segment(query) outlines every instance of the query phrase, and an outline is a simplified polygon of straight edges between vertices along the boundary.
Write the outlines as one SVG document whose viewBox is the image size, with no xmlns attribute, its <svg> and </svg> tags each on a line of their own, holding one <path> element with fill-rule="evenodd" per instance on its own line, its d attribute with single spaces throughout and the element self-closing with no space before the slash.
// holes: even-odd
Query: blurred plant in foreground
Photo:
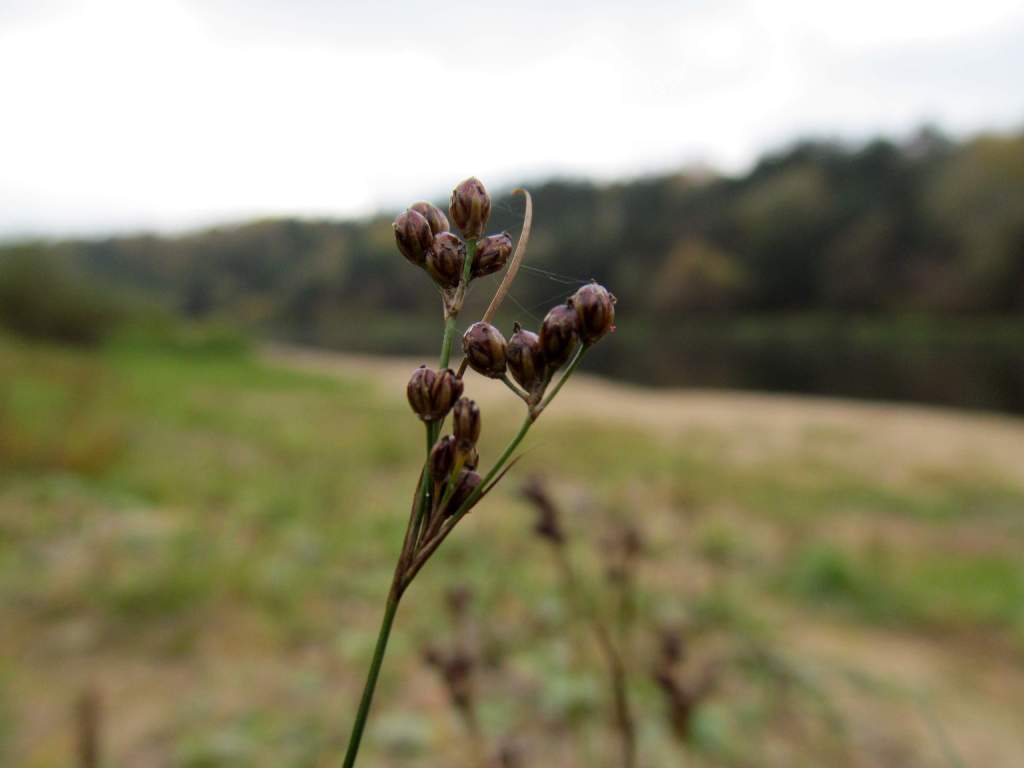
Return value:
<svg viewBox="0 0 1024 768">
<path fill-rule="evenodd" d="M 578 618 L 586 622 L 600 650 L 607 669 L 614 715 L 613 721 L 619 737 L 622 767 L 631 768 L 636 764 L 636 727 L 628 696 L 626 669 L 621 645 L 625 632 L 625 622 L 621 626 L 619 642 L 615 640 L 610 623 L 592 602 L 585 588 L 580 582 L 567 548 L 568 538 L 561 519 L 560 511 L 541 481 L 535 477 L 522 488 L 523 495 L 537 509 L 537 519 L 534 529 L 536 534 L 550 545 L 563 580 L 566 593 Z M 620 535 L 609 542 L 606 575 L 620 589 L 620 608 L 631 604 L 632 567 L 641 547 L 640 535 L 635 528 L 621 528 Z M 628 620 L 628 611 L 622 610 L 619 617 L 624 622 Z"/>
<path fill-rule="evenodd" d="M 433 205 L 421 201 L 402 213 L 394 222 L 395 243 L 406 260 L 429 273 L 440 291 L 445 323 L 437 371 L 424 365 L 414 371 L 407 386 L 408 402 L 426 428 L 425 458 L 362 697 L 355 718 L 343 766 L 354 766 L 400 599 L 424 565 L 465 515 L 493 489 L 515 462 L 512 455 L 545 408 L 552 402 L 591 346 L 614 328 L 614 297 L 597 283 L 583 286 L 566 302 L 551 309 L 536 335 L 518 328 L 509 343 L 490 322 L 512 283 L 525 252 L 532 216 L 532 204 L 528 193 L 522 236 L 513 256 L 511 237 L 506 233 L 482 237 L 492 208 L 489 194 L 479 180 L 470 177 L 452 191 L 449 213 L 462 238 L 449 231 L 449 219 Z M 462 396 L 467 365 L 485 377 L 502 381 L 524 402 L 527 412 L 521 427 L 486 474 L 479 475 L 477 443 L 481 430 L 481 413 L 475 402 Z M 458 319 L 471 279 L 499 271 L 510 261 L 509 268 L 482 320 L 473 324 L 462 337 L 465 358 L 457 374 L 449 365 Z M 440 436 L 448 413 L 452 413 L 453 435 Z M 552 380 L 559 369 L 564 372 L 552 387 Z"/>
</svg>

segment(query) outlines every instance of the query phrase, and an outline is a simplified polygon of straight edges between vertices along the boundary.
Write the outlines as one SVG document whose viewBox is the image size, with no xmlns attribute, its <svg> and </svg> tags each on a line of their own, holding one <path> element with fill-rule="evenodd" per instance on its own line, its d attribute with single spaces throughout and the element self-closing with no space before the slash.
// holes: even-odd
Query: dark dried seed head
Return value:
<svg viewBox="0 0 1024 768">
<path fill-rule="evenodd" d="M 465 256 L 465 246 L 459 238 L 450 232 L 442 232 L 435 237 L 432 245 L 426 254 L 426 268 L 437 283 L 444 288 L 453 288 L 458 286 L 461 278 Z"/>
<path fill-rule="evenodd" d="M 477 241 L 477 249 L 472 268 L 472 276 L 476 278 L 481 277 L 497 272 L 505 266 L 512 251 L 512 239 L 508 232 L 488 236 Z"/>
<path fill-rule="evenodd" d="M 452 192 L 449 211 L 452 221 L 466 239 L 476 239 L 481 236 L 490 214 L 491 202 L 489 194 L 483 184 L 474 176 L 460 183 Z"/>
<path fill-rule="evenodd" d="M 428 202 L 422 201 L 413 205 L 410 209 L 419 213 L 426 219 L 429 224 L 431 230 L 434 235 L 449 231 L 449 223 L 447 217 L 440 209 Z"/>
<path fill-rule="evenodd" d="M 422 419 L 427 418 L 431 411 L 430 393 L 436 379 L 436 374 L 425 366 L 421 365 L 413 373 L 407 385 L 407 397 L 411 407 Z"/>
<path fill-rule="evenodd" d="M 468 469 L 464 469 L 460 472 L 456 482 L 455 489 L 445 511 L 445 516 L 449 516 L 455 513 L 469 497 L 482 481 L 481 476 L 475 471 Z"/>
<path fill-rule="evenodd" d="M 469 364 L 474 370 L 483 375 L 492 378 L 500 378 L 506 371 L 506 352 L 507 344 L 503 336 L 493 325 L 483 322 L 476 322 L 465 333 L 463 337 L 463 349 Z"/>
<path fill-rule="evenodd" d="M 540 329 L 539 340 L 546 364 L 553 370 L 557 370 L 568 361 L 576 347 L 578 339 L 578 317 L 571 299 L 565 304 L 559 305 L 551 309 L 545 318 Z"/>
<path fill-rule="evenodd" d="M 514 326 L 514 333 L 508 342 L 506 350 L 507 366 L 514 379 L 530 393 L 543 384 L 545 365 L 539 338 L 535 333 L 522 329 L 517 322 Z"/>
<path fill-rule="evenodd" d="M 615 297 L 602 286 L 595 282 L 581 287 L 572 298 L 572 302 L 578 316 L 579 324 L 579 334 L 582 341 L 587 344 L 592 344 L 614 329 L 615 311 Z"/>
<path fill-rule="evenodd" d="M 455 621 L 460 621 L 466 618 L 473 603 L 474 595 L 472 588 L 464 584 L 460 584 L 453 587 L 448 590 L 445 595 L 446 604 L 450 613 Z"/>
<path fill-rule="evenodd" d="M 674 627 L 662 627 L 659 631 L 660 656 L 663 664 L 667 666 L 672 666 L 680 663 L 684 660 L 686 653 L 686 648 L 683 636 L 679 629 Z"/>
<path fill-rule="evenodd" d="M 435 443 L 431 451 L 429 461 L 429 469 L 431 477 L 437 483 L 444 482 L 451 474 L 455 459 L 455 438 L 449 435 L 443 437 Z"/>
<path fill-rule="evenodd" d="M 559 546 L 565 542 L 565 534 L 561 525 L 559 510 L 549 495 L 543 482 L 538 478 L 532 478 L 522 488 L 523 496 L 533 504 L 537 512 L 534 527 L 535 534 Z"/>
<path fill-rule="evenodd" d="M 463 387 L 462 381 L 449 369 L 436 373 L 425 366 L 421 366 L 414 371 L 407 386 L 407 397 L 412 408 L 423 421 L 433 421 L 443 419 L 461 394 Z"/>
<path fill-rule="evenodd" d="M 394 233 L 397 246 L 404 257 L 409 261 L 417 266 L 423 267 L 426 261 L 427 253 L 434 240 L 433 233 L 427 219 L 417 211 L 409 209 L 399 215 L 393 224 Z"/>
<path fill-rule="evenodd" d="M 453 432 L 456 439 L 466 441 L 472 445 L 476 444 L 479 439 L 481 431 L 481 420 L 480 409 L 473 400 L 463 397 L 456 402 L 453 411 Z"/>
</svg>

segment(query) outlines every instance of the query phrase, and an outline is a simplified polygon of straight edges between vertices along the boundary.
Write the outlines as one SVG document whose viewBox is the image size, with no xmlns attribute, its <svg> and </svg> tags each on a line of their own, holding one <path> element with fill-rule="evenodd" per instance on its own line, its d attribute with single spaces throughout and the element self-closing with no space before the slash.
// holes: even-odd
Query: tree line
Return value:
<svg viewBox="0 0 1024 768">
<path fill-rule="evenodd" d="M 857 146 L 828 141 L 802 141 L 763 158 L 746 174 L 731 177 L 702 172 L 682 172 L 604 185 L 578 180 L 555 180 L 531 186 L 536 211 L 526 280 L 521 280 L 507 313 L 528 320 L 537 306 L 591 278 L 617 287 L 622 315 L 660 324 L 681 324 L 697 316 L 815 312 L 880 315 L 915 313 L 946 316 L 1019 315 L 1024 311 L 1024 134 L 985 135 L 957 143 L 931 129 L 904 141 L 877 140 Z M 378 348 L 415 346 L 417 319 L 434 315 L 437 306 L 422 289 L 423 274 L 410 267 L 395 249 L 388 214 L 357 221 L 271 219 L 218 227 L 179 236 L 142 235 L 43 243 L 8 243 L 0 252 L 0 319 L 29 311 L 20 280 L 37 296 L 42 272 L 73 273 L 92 284 L 149 297 L 191 318 L 222 317 L 280 337 L 328 345 L 351 345 L 370 332 Z M 490 229 L 519 232 L 522 198 L 498 195 Z M 62 280 L 64 295 L 75 296 Z"/>
</svg>

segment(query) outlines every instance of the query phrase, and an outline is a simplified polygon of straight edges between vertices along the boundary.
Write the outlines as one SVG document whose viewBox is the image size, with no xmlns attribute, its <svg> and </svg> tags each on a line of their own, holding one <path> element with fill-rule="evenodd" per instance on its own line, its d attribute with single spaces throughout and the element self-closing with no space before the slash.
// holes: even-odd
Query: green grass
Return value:
<svg viewBox="0 0 1024 768">
<path fill-rule="evenodd" d="M 134 339 L 89 352 L 0 340 L 0 627 L 0 657 L 20 659 L 17 668 L 0 667 L 0 679 L 21 697 L 0 690 L 0 746 L 28 766 L 65 765 L 66 743 L 49 737 L 47 712 L 65 710 L 81 684 L 94 676 L 114 690 L 122 669 L 148 669 L 158 682 L 190 681 L 155 704 L 156 748 L 178 765 L 317 765 L 318 755 L 337 750 L 371 644 L 422 453 L 422 431 L 398 392 L 383 391 L 371 380 L 317 376 L 272 366 L 229 338 L 195 336 L 157 345 Z M 787 631 L 770 623 L 777 611 L 814 614 L 824 621 L 892 627 L 931 638 L 937 629 L 1004 637 L 1013 654 L 1024 650 L 1024 492 L 1012 483 L 966 470 L 935 473 L 924 482 L 886 483 L 835 457 L 835 434 L 812 434 L 801 451 L 736 462 L 732 436 L 706 430 L 671 439 L 596 416 L 592 419 L 554 419 L 540 424 L 516 476 L 470 519 L 428 568 L 404 605 L 380 690 L 381 725 L 369 747 L 392 758 L 445 752 L 438 739 L 439 698 L 422 690 L 432 678 L 421 670 L 419 647 L 437 634 L 440 594 L 451 584 L 470 582 L 506 661 L 531 697 L 525 713 L 502 701 L 488 705 L 492 730 L 540 714 L 602 730 L 601 681 L 573 664 L 556 572 L 542 546 L 529 537 L 530 514 L 513 493 L 517 479 L 539 471 L 558 477 L 558 493 L 590 501 L 571 507 L 570 523 L 577 534 L 598 542 L 615 516 L 634 516 L 649 535 L 650 580 L 640 603 L 645 626 L 680 616 L 709 633 L 733 632 L 761 641 Z M 768 702 L 738 710 L 725 700 L 698 719 L 698 750 L 728 764 L 752 759 L 735 735 L 772 722 Z M 519 419 L 514 413 L 485 414 L 483 458 L 495 456 Z M 959 535 L 966 524 L 994 531 L 982 548 L 962 548 Z M 638 700 L 657 713 L 658 693 L 641 680 Z M 598 579 L 600 563 L 579 546 L 580 563 Z M 651 724 L 651 744 L 666 738 Z M 865 535 L 849 538 L 850 523 Z"/>
</svg>

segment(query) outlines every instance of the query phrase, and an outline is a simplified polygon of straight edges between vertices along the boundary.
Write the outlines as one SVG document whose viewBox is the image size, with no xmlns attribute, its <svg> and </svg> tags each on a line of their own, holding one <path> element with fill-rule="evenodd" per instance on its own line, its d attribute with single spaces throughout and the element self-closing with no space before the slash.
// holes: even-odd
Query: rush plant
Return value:
<svg viewBox="0 0 1024 768">
<path fill-rule="evenodd" d="M 514 253 L 509 233 L 484 236 L 492 199 L 480 181 L 470 177 L 452 191 L 449 214 L 461 237 L 450 231 L 449 218 L 431 203 L 419 202 L 397 217 L 393 226 L 398 249 L 407 260 L 430 275 L 440 293 L 444 322 L 439 362 L 436 370 L 423 365 L 413 372 L 406 390 L 411 409 L 425 426 L 425 454 L 400 553 L 385 604 L 384 614 L 343 765 L 350 768 L 355 764 L 389 638 L 401 599 L 419 573 L 460 521 L 490 493 L 515 462 L 515 451 L 544 410 L 556 398 L 591 346 L 614 329 L 615 298 L 596 282 L 581 287 L 571 298 L 549 310 L 537 334 L 516 326 L 508 342 L 491 321 L 515 277 L 527 246 L 532 215 L 530 194 L 520 189 L 527 201 L 522 233 Z M 467 366 L 488 379 L 499 380 L 522 400 L 526 410 L 521 426 L 489 469 L 481 475 L 477 446 L 482 424 L 481 411 L 474 401 L 463 396 Z M 459 318 L 471 281 L 504 269 L 509 267 L 482 319 L 472 324 L 462 336 L 463 360 L 457 372 L 449 366 Z M 441 436 L 449 413 L 452 417 L 452 433 Z"/>
</svg>

